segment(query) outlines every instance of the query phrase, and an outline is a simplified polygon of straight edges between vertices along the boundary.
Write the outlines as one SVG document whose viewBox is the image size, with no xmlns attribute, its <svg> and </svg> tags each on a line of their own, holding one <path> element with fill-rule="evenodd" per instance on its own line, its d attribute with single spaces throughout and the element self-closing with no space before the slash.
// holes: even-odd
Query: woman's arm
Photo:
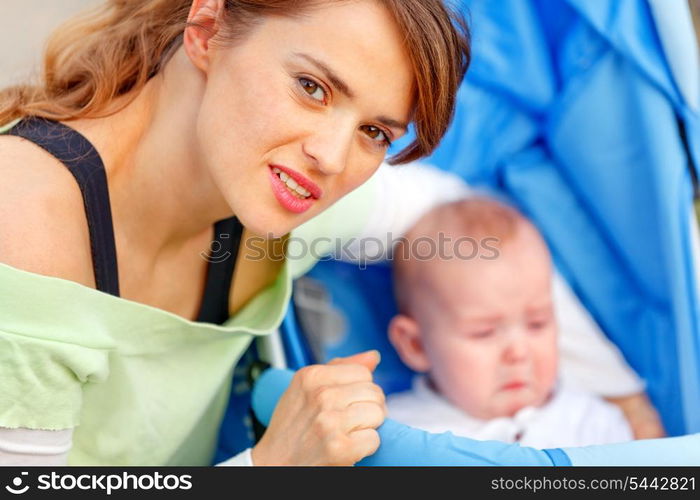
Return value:
<svg viewBox="0 0 700 500">
<path fill-rule="evenodd" d="M 64 338 L 54 341 L 28 327 L 26 332 L 21 327 L 25 324 L 13 314 L 33 307 L 30 295 L 23 301 L 12 295 L 8 289 L 12 284 L 0 280 L 0 296 L 5 297 L 5 310 L 0 311 L 0 425 L 0 465 L 66 465 L 82 396 L 82 383 L 74 373 L 93 373 L 91 369 L 84 372 L 77 367 L 106 367 L 107 353 L 80 348 Z M 41 275 L 65 279 L 88 286 L 94 286 L 89 240 L 81 193 L 70 172 L 56 160 L 38 147 L 18 138 L 1 136 L 0 141 L 0 234 L 0 263 Z"/>
<path fill-rule="evenodd" d="M 0 136 L 0 176 L 3 180 L 0 187 L 0 262 L 19 269 L 43 275 L 65 279 L 94 288 L 94 277 L 88 227 L 80 188 L 66 167 L 35 145 L 16 137 Z"/>
</svg>

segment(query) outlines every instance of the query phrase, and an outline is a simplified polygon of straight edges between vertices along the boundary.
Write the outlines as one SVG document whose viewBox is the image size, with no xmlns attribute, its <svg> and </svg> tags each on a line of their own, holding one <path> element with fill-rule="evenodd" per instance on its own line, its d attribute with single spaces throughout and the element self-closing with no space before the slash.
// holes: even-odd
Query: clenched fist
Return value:
<svg viewBox="0 0 700 500">
<path fill-rule="evenodd" d="M 352 465 L 376 451 L 379 445 L 379 437 L 376 430 L 383 422 L 386 416 L 385 397 L 381 388 L 372 382 L 372 373 L 381 359 L 377 351 L 369 351 L 349 357 L 336 359 L 325 365 L 314 365 L 303 368 L 296 373 L 289 387 L 280 400 L 273 414 L 269 427 L 261 440 L 252 450 L 253 464 L 258 465 Z"/>
</svg>

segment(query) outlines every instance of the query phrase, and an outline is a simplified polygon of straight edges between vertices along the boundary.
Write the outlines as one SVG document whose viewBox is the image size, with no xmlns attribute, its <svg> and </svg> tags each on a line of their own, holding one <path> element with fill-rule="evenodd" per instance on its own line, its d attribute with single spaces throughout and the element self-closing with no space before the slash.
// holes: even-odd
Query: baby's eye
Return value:
<svg viewBox="0 0 700 500">
<path fill-rule="evenodd" d="M 302 77 L 298 79 L 298 80 L 304 92 L 314 99 L 320 102 L 326 102 L 326 92 L 322 86 L 312 80 L 307 78 Z"/>
<path fill-rule="evenodd" d="M 544 329 L 548 326 L 549 322 L 548 320 L 542 320 L 538 321 L 530 321 L 528 324 L 528 329 L 535 331 L 539 331 Z"/>
<path fill-rule="evenodd" d="M 361 126 L 361 130 L 369 137 L 379 143 L 387 147 L 391 146 L 391 142 L 388 136 L 388 134 L 381 129 L 375 126 L 369 125 Z"/>
<path fill-rule="evenodd" d="M 490 337 L 494 335 L 496 330 L 492 328 L 488 329 L 476 331 L 471 333 L 470 337 L 478 339 L 485 339 Z"/>
</svg>

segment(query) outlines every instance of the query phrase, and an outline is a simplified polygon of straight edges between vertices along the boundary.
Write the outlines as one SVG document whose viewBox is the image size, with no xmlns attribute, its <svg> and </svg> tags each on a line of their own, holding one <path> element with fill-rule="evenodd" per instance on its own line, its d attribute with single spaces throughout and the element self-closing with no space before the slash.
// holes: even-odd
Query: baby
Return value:
<svg viewBox="0 0 700 500">
<path fill-rule="evenodd" d="M 615 406 L 589 394 L 569 390 L 558 382 L 557 324 L 552 303 L 552 262 L 546 245 L 535 227 L 514 209 L 487 198 L 474 198 L 440 206 L 421 219 L 394 250 L 395 289 L 400 312 L 389 324 L 390 339 L 403 361 L 420 375 L 415 378 L 412 390 L 388 397 L 389 418 L 432 432 L 450 431 L 457 435 L 486 440 L 492 439 L 542 448 L 590 445 L 630 440 L 633 434 L 621 411 Z M 449 236 L 452 245 L 442 245 L 443 255 L 427 256 L 423 243 L 443 241 Z"/>
</svg>

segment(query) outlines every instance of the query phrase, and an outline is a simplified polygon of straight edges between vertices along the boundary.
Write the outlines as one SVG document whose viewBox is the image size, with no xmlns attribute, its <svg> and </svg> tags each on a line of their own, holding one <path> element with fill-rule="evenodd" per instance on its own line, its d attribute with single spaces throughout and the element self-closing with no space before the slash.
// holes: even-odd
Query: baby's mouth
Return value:
<svg viewBox="0 0 700 500">
<path fill-rule="evenodd" d="M 512 390 L 512 391 L 524 389 L 527 385 L 524 381 L 513 381 L 506 384 L 501 388 L 504 390 Z"/>
</svg>

